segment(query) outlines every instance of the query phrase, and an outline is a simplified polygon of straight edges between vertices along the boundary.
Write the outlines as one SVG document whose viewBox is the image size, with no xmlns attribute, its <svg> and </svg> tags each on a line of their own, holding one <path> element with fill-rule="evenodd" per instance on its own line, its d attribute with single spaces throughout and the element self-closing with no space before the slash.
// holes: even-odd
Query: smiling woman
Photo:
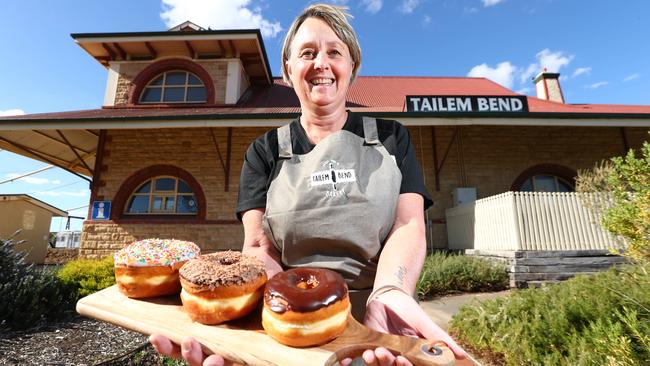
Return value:
<svg viewBox="0 0 650 366">
<path fill-rule="evenodd" d="M 424 212 L 431 204 L 408 132 L 399 122 L 357 115 L 346 109 L 346 96 L 361 64 L 360 48 L 344 8 L 323 4 L 313 4 L 296 18 L 285 39 L 282 54 L 283 79 L 294 89 L 300 103 L 300 117 L 257 138 L 248 148 L 242 167 L 236 211 L 244 226 L 243 252 L 263 260 L 269 278 L 285 270 L 310 267 L 333 270 L 344 279 L 350 291 L 351 315 L 371 329 L 386 333 L 417 336 L 446 343 L 458 357 L 464 357 L 464 351 L 430 319 L 413 298 L 426 250 Z M 391 352 L 377 344 L 364 351 L 363 358 L 369 364 L 410 365 L 408 360 Z M 216 354 L 206 359 L 195 339 L 185 339 L 181 355 L 193 364 L 208 362 L 223 364 L 224 360 Z M 165 337 L 154 335 L 151 339 L 155 347 L 164 354 L 180 354 Z M 345 358 L 340 364 L 347 365 L 352 361 Z"/>
</svg>

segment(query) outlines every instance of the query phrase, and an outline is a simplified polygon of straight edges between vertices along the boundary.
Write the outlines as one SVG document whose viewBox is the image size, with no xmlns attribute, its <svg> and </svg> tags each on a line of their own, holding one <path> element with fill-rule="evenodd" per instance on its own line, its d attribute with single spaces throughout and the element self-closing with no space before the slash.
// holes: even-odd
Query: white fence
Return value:
<svg viewBox="0 0 650 366">
<path fill-rule="evenodd" d="M 591 210 L 585 207 L 577 193 L 508 192 L 481 199 L 474 202 L 457 206 L 446 210 L 449 249 L 506 250 L 584 250 L 618 248 L 623 243 L 603 229 L 600 224 L 600 217 Z M 609 201 L 603 196 L 591 196 L 604 204 Z"/>
</svg>

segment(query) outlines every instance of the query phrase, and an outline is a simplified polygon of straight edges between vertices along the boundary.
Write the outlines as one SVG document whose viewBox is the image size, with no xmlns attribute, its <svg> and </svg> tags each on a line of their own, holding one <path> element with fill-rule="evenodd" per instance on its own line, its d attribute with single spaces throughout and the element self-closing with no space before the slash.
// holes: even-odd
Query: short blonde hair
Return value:
<svg viewBox="0 0 650 366">
<path fill-rule="evenodd" d="M 317 18 L 325 22 L 348 47 L 354 65 L 350 82 L 355 79 L 361 64 L 361 49 L 354 30 L 348 20 L 353 17 L 347 12 L 347 7 L 335 6 L 327 4 L 314 4 L 309 6 L 295 19 L 285 37 L 282 50 L 281 68 L 284 81 L 291 85 L 286 65 L 291 55 L 291 45 L 298 30 L 307 18 Z"/>
</svg>

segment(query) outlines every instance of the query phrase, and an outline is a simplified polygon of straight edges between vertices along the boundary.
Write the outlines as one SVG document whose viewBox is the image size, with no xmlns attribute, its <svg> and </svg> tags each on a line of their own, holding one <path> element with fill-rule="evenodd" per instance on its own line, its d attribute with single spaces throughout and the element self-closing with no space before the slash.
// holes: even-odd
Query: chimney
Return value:
<svg viewBox="0 0 650 366">
<path fill-rule="evenodd" d="M 533 79 L 535 84 L 537 98 L 561 103 L 564 103 L 564 99 L 559 81 L 559 73 L 549 73 L 545 67 L 542 72 Z"/>
</svg>

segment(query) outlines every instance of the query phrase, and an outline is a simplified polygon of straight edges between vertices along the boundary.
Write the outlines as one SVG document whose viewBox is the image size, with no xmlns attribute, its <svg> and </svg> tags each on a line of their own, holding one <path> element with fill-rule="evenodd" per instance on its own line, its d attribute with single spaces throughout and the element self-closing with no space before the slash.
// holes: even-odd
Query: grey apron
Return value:
<svg viewBox="0 0 650 366">
<path fill-rule="evenodd" d="M 287 267 L 315 267 L 335 270 L 343 276 L 351 290 L 363 290 L 359 292 L 351 291 L 350 296 L 357 319 L 365 310 L 365 301 L 373 285 L 380 251 L 393 225 L 402 177 L 394 158 L 379 141 L 376 119 L 363 117 L 364 139 L 349 131 L 342 130 L 331 134 L 317 144 L 310 153 L 302 155 L 292 153 L 290 123 L 278 129 L 279 157 L 283 160 L 278 174 L 269 187 L 263 225 L 266 234 L 280 252 L 283 265 Z"/>
</svg>

